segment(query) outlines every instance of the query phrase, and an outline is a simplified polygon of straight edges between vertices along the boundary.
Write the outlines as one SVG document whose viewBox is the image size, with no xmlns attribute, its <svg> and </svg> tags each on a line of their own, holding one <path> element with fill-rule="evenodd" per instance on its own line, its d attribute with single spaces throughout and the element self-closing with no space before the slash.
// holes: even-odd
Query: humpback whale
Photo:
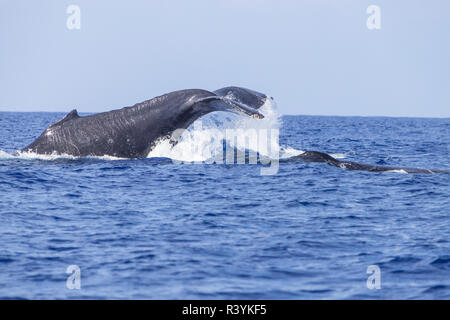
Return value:
<svg viewBox="0 0 450 320">
<path fill-rule="evenodd" d="M 144 158 L 153 149 L 160 139 L 169 138 L 172 144 L 176 144 L 179 137 L 180 129 L 185 129 L 197 119 L 211 112 L 218 111 L 232 112 L 256 118 L 265 118 L 258 110 L 265 102 L 268 97 L 261 93 L 249 89 L 237 87 L 226 87 L 213 92 L 199 89 L 191 89 L 176 91 L 124 108 L 87 116 L 79 116 L 77 110 L 73 110 L 60 120 L 52 124 L 33 142 L 21 150 L 21 152 L 33 152 L 39 154 L 63 154 L 75 156 L 111 156 L 125 158 Z"/>
<path fill-rule="evenodd" d="M 77 110 L 73 110 L 60 120 L 52 124 L 33 142 L 21 150 L 21 152 L 33 152 L 39 154 L 53 154 L 79 156 L 111 156 L 123 158 L 145 158 L 161 139 L 168 139 L 172 145 L 176 144 L 182 131 L 188 127 L 197 119 L 211 112 L 220 111 L 232 112 L 260 119 L 265 117 L 257 110 L 269 99 L 273 99 L 261 93 L 249 89 L 231 86 L 212 91 L 193 89 L 181 90 L 165 94 L 129 107 L 86 116 L 79 116 Z M 322 162 L 337 167 L 349 170 L 359 170 L 375 172 L 400 171 L 408 173 L 450 173 L 450 170 L 442 170 L 374 165 L 339 160 L 325 153 L 316 151 L 307 151 L 296 156 L 280 161 Z"/>
<path fill-rule="evenodd" d="M 333 166 L 349 170 L 356 170 L 376 172 L 402 171 L 406 173 L 450 173 L 450 170 L 427 169 L 419 168 L 401 167 L 385 166 L 365 164 L 349 161 L 340 161 L 325 153 L 320 152 L 316 151 L 306 151 L 298 155 L 288 159 L 291 160 L 298 160 L 306 162 L 323 162 Z"/>
</svg>

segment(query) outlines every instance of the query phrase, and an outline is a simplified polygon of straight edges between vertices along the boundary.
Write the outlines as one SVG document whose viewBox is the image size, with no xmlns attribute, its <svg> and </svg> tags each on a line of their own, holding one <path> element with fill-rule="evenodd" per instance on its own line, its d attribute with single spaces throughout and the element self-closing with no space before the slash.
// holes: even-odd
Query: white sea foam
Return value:
<svg viewBox="0 0 450 320">
<path fill-rule="evenodd" d="M 402 173 L 407 174 L 408 172 L 402 169 L 395 169 L 391 170 L 388 170 L 384 172 L 395 173 Z M 430 173 L 432 173 L 431 171 Z"/>
<path fill-rule="evenodd" d="M 1 161 L 3 159 L 11 159 L 15 157 L 13 155 L 6 152 L 2 150 L 0 150 L 0 157 Z"/>
<path fill-rule="evenodd" d="M 289 147 L 282 146 L 280 152 L 280 159 L 287 159 L 292 157 L 297 156 L 305 152 L 305 151 Z"/>
<path fill-rule="evenodd" d="M 83 158 L 97 159 L 104 160 L 124 160 L 125 158 L 114 157 L 109 155 L 99 156 L 95 156 L 79 157 L 67 154 L 58 154 L 55 152 L 49 155 L 39 154 L 32 152 L 17 151 L 16 153 L 12 154 L 8 153 L 4 151 L 0 150 L 0 160 L 7 159 L 12 159 L 35 160 L 42 160 L 51 161 L 59 159 L 66 159 L 73 160 Z"/>
</svg>

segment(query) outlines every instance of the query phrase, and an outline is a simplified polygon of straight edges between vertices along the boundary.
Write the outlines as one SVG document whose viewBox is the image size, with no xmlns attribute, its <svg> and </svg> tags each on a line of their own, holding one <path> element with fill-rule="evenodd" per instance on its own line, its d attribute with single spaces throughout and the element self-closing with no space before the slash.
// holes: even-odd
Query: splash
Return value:
<svg viewBox="0 0 450 320">
<path fill-rule="evenodd" d="M 14 157 L 13 155 L 6 152 L 2 150 L 0 150 L 0 160 L 9 159 L 13 159 Z"/>
<path fill-rule="evenodd" d="M 243 152 L 247 151 L 257 153 L 261 156 L 265 157 L 274 158 L 274 153 L 284 153 L 284 148 L 280 148 L 278 140 L 278 131 L 281 125 L 281 118 L 277 111 L 276 104 L 273 100 L 267 99 L 265 103 L 260 107 L 259 111 L 264 115 L 264 119 L 258 119 L 222 112 L 218 112 L 212 113 L 195 121 L 180 137 L 178 143 L 173 147 L 168 139 L 161 140 L 148 155 L 149 158 L 158 157 L 164 157 L 179 161 L 190 162 L 206 162 L 221 158 L 223 154 L 223 150 L 224 142 L 227 148 L 233 148 Z M 265 146 L 259 143 L 252 143 L 245 139 L 239 139 L 239 132 L 246 133 L 254 133 L 258 134 L 263 133 L 277 132 L 276 139 L 268 138 Z M 238 134 L 230 135 L 230 131 Z"/>
</svg>

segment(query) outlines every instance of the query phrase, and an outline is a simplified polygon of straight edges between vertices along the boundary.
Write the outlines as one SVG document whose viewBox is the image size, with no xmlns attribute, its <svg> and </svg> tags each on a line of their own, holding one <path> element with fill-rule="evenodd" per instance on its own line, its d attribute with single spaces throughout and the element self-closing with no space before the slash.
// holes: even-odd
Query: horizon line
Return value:
<svg viewBox="0 0 450 320">
<path fill-rule="evenodd" d="M 299 116 L 332 117 L 361 117 L 374 118 L 378 117 L 389 118 L 419 118 L 440 119 L 450 119 L 450 115 L 448 116 L 427 116 L 421 115 L 423 116 L 393 115 L 344 115 L 322 114 L 280 114 L 280 116 Z M 0 112 L 21 113 L 67 113 L 71 111 L 52 111 L 44 110 L 40 111 L 32 110 L 34 111 L 28 110 L 21 110 L 17 111 L 7 110 L 2 110 L 0 106 Z M 94 114 L 99 113 L 108 112 L 114 110 L 120 110 L 121 108 L 117 109 L 114 109 L 106 111 L 77 111 L 80 113 Z"/>
</svg>

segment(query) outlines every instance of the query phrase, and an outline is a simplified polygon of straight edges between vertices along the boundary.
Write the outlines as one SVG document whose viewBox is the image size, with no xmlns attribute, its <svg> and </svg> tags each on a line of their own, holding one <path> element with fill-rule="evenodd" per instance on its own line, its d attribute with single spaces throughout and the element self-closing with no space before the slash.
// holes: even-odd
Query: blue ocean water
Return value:
<svg viewBox="0 0 450 320">
<path fill-rule="evenodd" d="M 34 140 L 48 125 L 62 117 L 63 113 L 20 113 L 0 112 L 0 294 L 0 298 L 55 299 L 61 298 L 114 299 L 377 299 L 450 299 L 450 174 L 413 174 L 348 171 L 321 163 L 282 162 L 276 175 L 260 175 L 261 165 L 175 164 L 170 159 L 112 160 L 91 158 L 42 160 L 7 156 Z M 346 154 L 346 160 L 377 164 L 449 169 L 450 119 L 284 116 L 280 130 L 280 145 L 302 150 L 313 150 L 336 154 Z M 81 271 L 81 289 L 72 291 L 66 287 L 68 265 L 78 265 Z M 379 266 L 381 274 L 381 289 L 368 289 L 366 285 L 369 265 Z"/>
</svg>

